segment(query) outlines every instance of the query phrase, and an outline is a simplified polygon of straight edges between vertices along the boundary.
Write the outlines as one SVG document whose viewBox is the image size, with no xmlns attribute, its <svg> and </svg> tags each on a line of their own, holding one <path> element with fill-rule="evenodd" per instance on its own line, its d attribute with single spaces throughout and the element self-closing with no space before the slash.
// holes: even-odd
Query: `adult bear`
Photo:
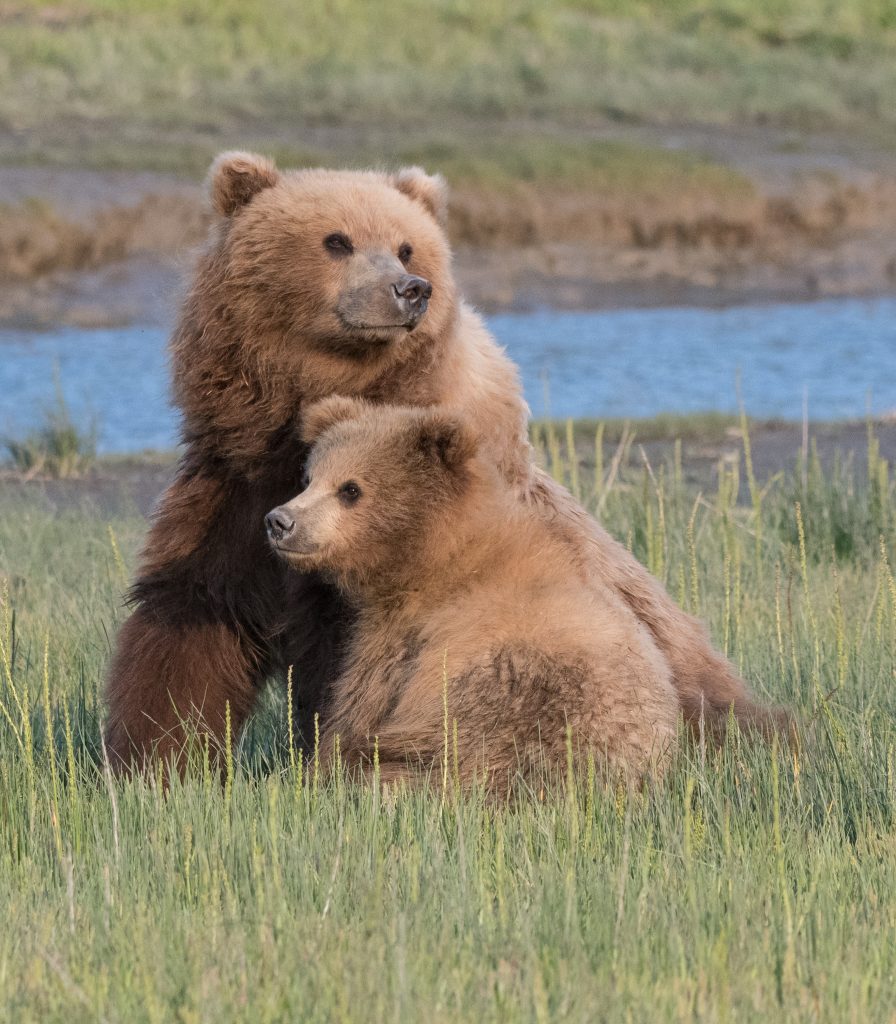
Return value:
<svg viewBox="0 0 896 1024">
<path fill-rule="evenodd" d="M 211 200 L 218 219 L 195 270 L 171 343 L 175 401 L 182 411 L 183 456 L 176 476 L 155 513 L 131 597 L 135 609 L 119 633 L 107 683 L 106 745 L 113 762 L 125 767 L 151 754 L 179 756 L 188 727 L 223 738 L 228 706 L 234 736 L 244 722 L 265 679 L 293 664 L 298 728 L 306 735 L 315 710 L 326 714 L 326 690 L 334 678 L 352 615 L 334 590 L 317 576 L 291 574 L 266 544 L 264 514 L 293 497 L 301 485 L 307 448 L 297 443 L 304 405 L 332 394 L 361 397 L 375 403 L 448 406 L 465 418 L 523 500 L 537 504 L 574 549 L 580 573 L 617 588 L 669 660 L 684 716 L 721 727 L 731 707 L 743 721 L 767 721 L 728 662 L 712 648 L 700 623 L 677 607 L 657 580 L 575 503 L 569 494 L 533 466 L 527 434 L 527 412 L 515 368 L 456 290 L 444 225 L 444 182 L 415 168 L 388 173 L 315 170 L 282 172 L 261 156 L 235 152 L 221 155 L 210 170 Z"/>
</svg>

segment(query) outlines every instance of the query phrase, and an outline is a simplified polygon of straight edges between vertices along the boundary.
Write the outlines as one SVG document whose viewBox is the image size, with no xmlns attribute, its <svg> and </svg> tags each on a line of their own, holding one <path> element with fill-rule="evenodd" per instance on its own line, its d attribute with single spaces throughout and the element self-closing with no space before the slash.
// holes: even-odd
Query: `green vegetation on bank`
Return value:
<svg viewBox="0 0 896 1024">
<path fill-rule="evenodd" d="M 92 467 L 96 460 L 96 428 L 84 429 L 72 416 L 57 379 L 55 402 L 45 410 L 42 424 L 21 438 L 8 438 L 2 441 L 12 468 L 27 478 L 40 475 L 56 478 L 64 478 L 82 475 Z"/>
<path fill-rule="evenodd" d="M 800 750 L 748 745 L 736 735 L 722 752 L 686 744 L 668 778 L 639 792 L 603 788 L 585 776 L 499 809 L 447 791 L 385 794 L 323 779 L 289 753 L 284 698 L 269 693 L 220 784 L 202 765 L 167 793 L 153 780 L 117 782 L 102 771 L 97 693 L 112 634 L 122 617 L 121 597 L 146 525 L 137 514 L 106 517 L 90 506 L 64 504 L 35 485 L 0 489 L 0 928 L 0 1019 L 27 1021 L 233 1022 L 426 1020 L 541 1021 L 879 1021 L 896 1014 L 892 951 L 896 945 L 896 521 L 890 468 L 878 456 L 873 432 L 861 483 L 842 462 L 828 473 L 811 457 L 802 472 L 769 482 L 754 479 L 747 441 L 740 464 L 724 464 L 716 491 L 696 495 L 683 482 L 678 460 L 636 469 L 573 458 L 577 435 L 540 427 L 545 460 L 666 583 L 684 606 L 708 619 L 713 635 L 766 698 L 795 707 L 805 731 Z M 735 504 L 739 488 L 752 495 L 748 507 Z"/>
<path fill-rule="evenodd" d="M 532 422 L 532 434 L 536 440 L 550 435 L 566 437 L 569 429 L 573 430 L 577 449 L 581 450 L 581 445 L 593 446 L 598 435 L 604 444 L 615 444 L 624 438 L 645 442 L 651 441 L 700 440 L 708 443 L 720 441 L 741 428 L 741 420 L 737 415 L 714 411 L 689 413 L 662 413 L 652 417 L 640 419 L 625 418 L 609 419 L 580 418 L 573 420 L 571 426 L 565 421 L 537 419 Z M 778 426 L 778 421 L 747 420 L 747 426 L 752 431 Z"/>
<path fill-rule="evenodd" d="M 23 436 L 11 437 L 4 440 L 7 460 L 0 459 L 0 464 L 27 476 L 63 477 L 80 475 L 96 466 L 102 472 L 125 463 L 137 467 L 147 460 L 153 464 L 174 462 L 176 454 L 172 451 L 96 456 L 96 427 L 86 430 L 74 421 L 61 395 L 57 395 L 55 403 L 46 410 L 41 425 Z M 736 415 L 718 412 L 668 414 L 642 419 L 615 419 L 603 420 L 580 418 L 571 422 L 577 448 L 593 446 L 598 430 L 603 444 L 615 444 L 624 438 L 643 442 L 652 441 L 699 440 L 710 443 L 720 441 L 741 428 L 741 421 Z M 565 437 L 569 427 L 566 421 L 537 419 L 532 422 L 532 437 L 538 442 L 548 435 Z M 748 420 L 749 429 L 754 431 L 776 426 L 778 421 Z M 56 460 L 57 454 L 72 451 L 78 459 Z"/>
<path fill-rule="evenodd" d="M 85 0 L 48 4 L 43 0 L 21 0 L 0 7 L 0 159 L 120 166 L 149 166 L 198 171 L 221 146 L 239 143 L 275 150 L 291 161 L 401 160 L 412 157 L 452 168 L 452 174 L 547 175 L 569 168 L 574 177 L 594 161 L 580 146 L 605 126 L 618 123 L 760 124 L 876 133 L 893 127 L 896 86 L 896 4 L 891 0 L 717 0 L 708 4 L 694 0 L 563 0 L 551 4 L 536 0 L 408 0 L 372 7 L 354 0 L 162 0 Z"/>
</svg>

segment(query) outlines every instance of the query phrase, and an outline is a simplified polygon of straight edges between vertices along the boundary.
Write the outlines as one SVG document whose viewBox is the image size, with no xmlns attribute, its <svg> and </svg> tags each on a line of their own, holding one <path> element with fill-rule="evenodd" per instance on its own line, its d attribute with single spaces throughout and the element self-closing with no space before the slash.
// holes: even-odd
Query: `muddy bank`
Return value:
<svg viewBox="0 0 896 1024">
<path fill-rule="evenodd" d="M 105 458 L 81 478 L 60 480 L 29 478 L 0 465 L 0 488 L 4 493 L 34 500 L 47 500 L 59 508 L 88 505 L 106 515 L 137 514 L 148 516 L 176 469 L 176 455 L 163 453 L 143 456 Z M 710 496 L 717 490 L 720 465 L 743 464 L 743 438 L 736 426 L 716 431 L 709 431 L 700 436 L 686 434 L 682 442 L 682 469 L 686 483 Z M 783 422 L 753 423 L 749 431 L 755 475 L 762 486 L 777 473 L 792 473 L 802 457 L 802 425 Z M 863 423 L 812 423 L 809 432 L 817 455 L 825 471 L 830 470 L 837 458 L 851 463 L 859 480 L 863 479 L 867 455 L 867 425 Z M 673 456 L 674 442 L 668 439 L 651 439 L 651 421 L 632 425 L 634 436 L 616 484 L 621 486 L 631 471 L 638 480 L 646 461 L 654 469 Z M 896 461 L 896 421 L 889 419 L 874 426 L 881 457 L 891 463 Z M 584 471 L 594 467 L 593 440 L 589 446 L 583 438 L 578 450 Z M 605 465 L 610 465 L 620 442 L 614 438 L 604 444 Z M 745 479 L 738 497 L 742 504 L 750 503 Z"/>
<path fill-rule="evenodd" d="M 472 301 L 488 310 L 544 305 L 567 308 L 665 304 L 709 304 L 878 293 L 896 289 L 896 168 L 838 174 L 808 165 L 787 177 L 758 175 L 743 189 L 697 191 L 693 188 L 658 194 L 519 184 L 501 190 L 461 186 L 452 192 L 449 223 L 461 286 Z M 64 323 L 89 326 L 140 320 L 168 321 L 183 271 L 208 228 L 209 216 L 200 184 L 161 174 L 0 167 L 0 321 L 25 325 Z"/>
</svg>

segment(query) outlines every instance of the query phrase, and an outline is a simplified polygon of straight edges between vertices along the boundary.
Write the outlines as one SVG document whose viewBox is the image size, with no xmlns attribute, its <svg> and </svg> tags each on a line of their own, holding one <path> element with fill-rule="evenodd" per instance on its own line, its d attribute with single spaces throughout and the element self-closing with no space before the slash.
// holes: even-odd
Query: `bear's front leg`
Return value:
<svg viewBox="0 0 896 1024">
<path fill-rule="evenodd" d="M 182 768 L 185 751 L 191 736 L 207 734 L 216 748 L 223 746 L 229 707 L 231 735 L 236 738 L 254 703 L 262 673 L 247 644 L 232 625 L 199 617 L 172 625 L 154 615 L 151 607 L 141 607 L 133 613 L 121 629 L 109 674 L 106 693 L 108 713 L 105 731 L 106 751 L 114 770 L 145 767 L 150 758 L 159 757 Z"/>
<path fill-rule="evenodd" d="M 283 571 L 268 552 L 262 523 L 267 497 L 247 481 L 223 474 L 209 476 L 189 454 L 157 507 L 130 599 L 138 605 L 119 633 L 106 684 L 107 718 L 105 741 L 113 768 L 142 767 L 151 756 L 173 757 L 182 768 L 185 743 L 195 731 L 204 732 L 220 745 L 224 738 L 228 705 L 230 709 L 231 734 L 235 739 L 253 704 L 259 687 L 270 669 L 270 636 L 281 608 Z"/>
</svg>

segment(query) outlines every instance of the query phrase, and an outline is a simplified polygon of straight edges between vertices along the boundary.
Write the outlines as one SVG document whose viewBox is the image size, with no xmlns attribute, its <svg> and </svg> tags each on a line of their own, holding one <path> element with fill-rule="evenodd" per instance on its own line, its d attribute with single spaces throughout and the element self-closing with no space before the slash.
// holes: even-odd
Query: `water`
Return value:
<svg viewBox="0 0 896 1024">
<path fill-rule="evenodd" d="M 896 409 L 896 297 L 728 308 L 724 310 L 682 308 L 566 313 L 503 314 L 490 318 L 490 326 L 520 368 L 526 394 L 535 416 L 645 417 L 668 411 L 737 410 L 737 380 L 750 415 L 800 419 L 806 392 L 812 419 L 846 419 Z M 53 397 L 56 377 L 75 418 L 86 424 L 95 419 L 101 452 L 173 447 L 176 442 L 176 415 L 169 405 L 164 330 L 130 327 L 97 330 L 63 329 L 50 333 L 0 332 L 0 435 L 19 435 L 40 422 Z"/>
</svg>

